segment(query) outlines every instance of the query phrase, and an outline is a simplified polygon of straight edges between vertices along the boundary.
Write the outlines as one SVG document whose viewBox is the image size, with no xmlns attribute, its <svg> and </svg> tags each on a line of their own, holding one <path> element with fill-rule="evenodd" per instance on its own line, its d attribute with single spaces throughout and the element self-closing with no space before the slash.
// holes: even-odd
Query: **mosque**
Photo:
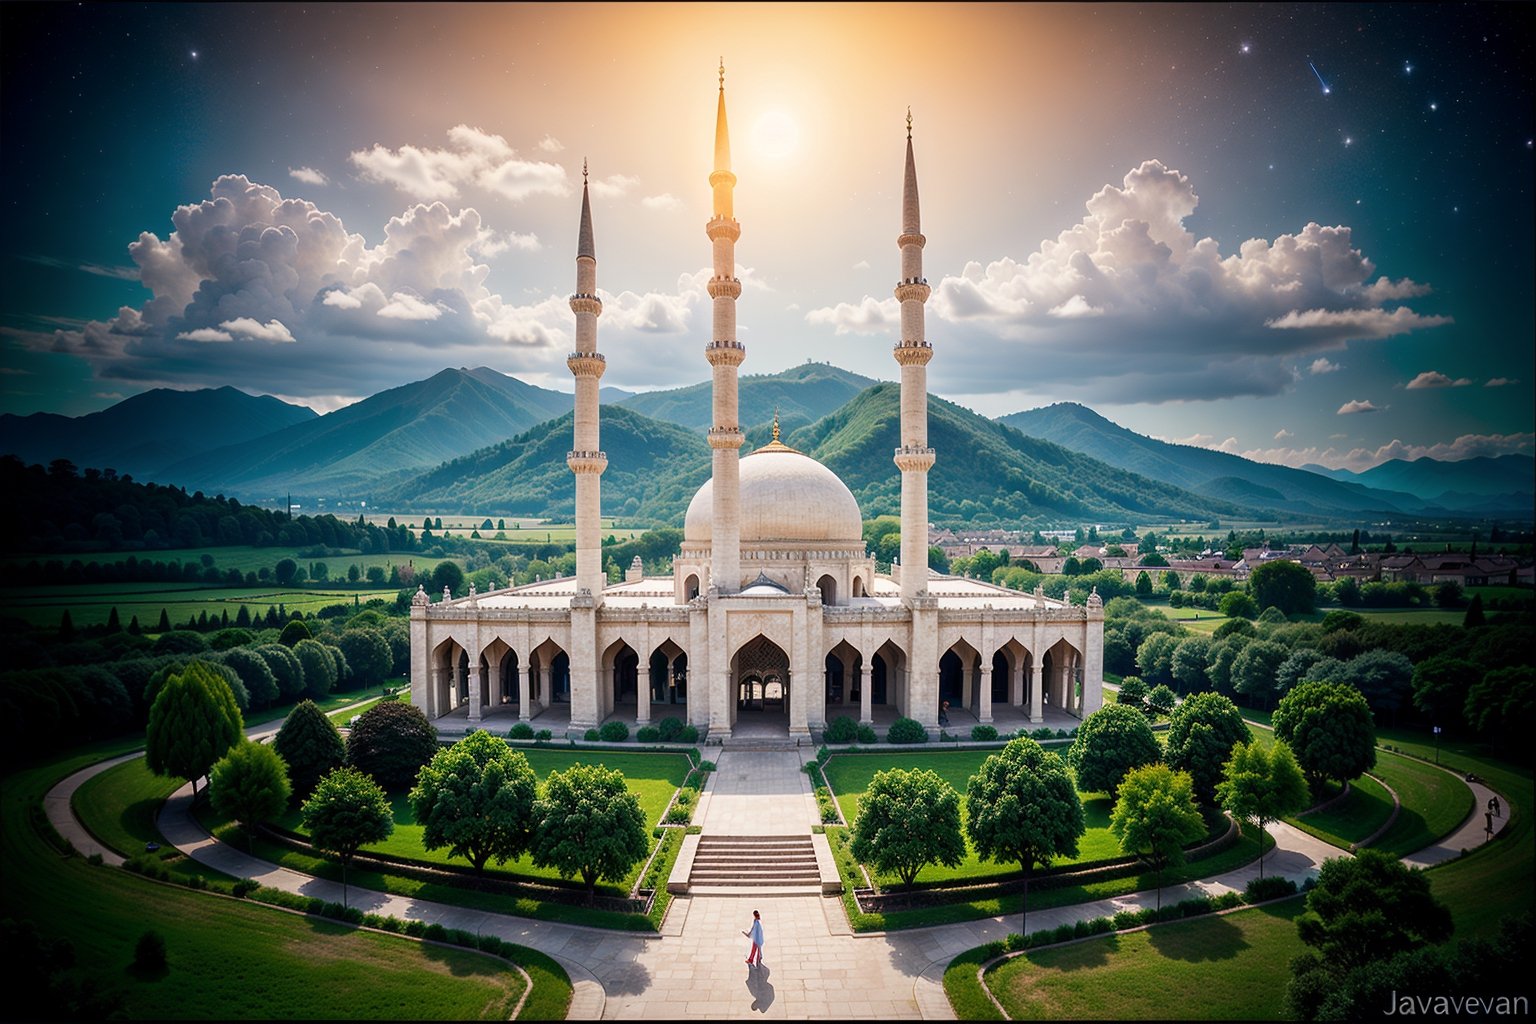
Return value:
<svg viewBox="0 0 1536 1024">
<path fill-rule="evenodd" d="M 927 443 L 926 367 L 935 352 L 925 336 L 926 283 L 911 118 L 908 114 L 900 237 L 900 335 L 892 350 L 900 371 L 900 442 L 893 459 L 901 477 L 901 555 L 890 574 L 879 573 L 864 544 L 860 508 L 850 490 L 829 468 L 778 440 L 741 456 L 745 436 L 738 418 L 738 371 L 747 353 L 737 336 L 735 247 L 742 230 L 732 211 L 734 190 L 722 66 L 712 174 L 713 214 L 705 229 L 713 250 L 712 334 L 703 351 L 712 373 L 711 475 L 687 508 L 683 542 L 670 577 L 646 576 L 637 563 L 618 584 L 606 581 L 600 539 L 600 481 L 608 460 L 600 445 L 599 385 L 606 359 L 597 349 L 597 261 L 589 194 L 584 182 L 576 262 L 575 345 L 566 362 L 575 379 L 574 439 L 566 462 L 575 475 L 576 567 L 574 576 L 434 602 L 418 590 L 411 611 L 411 700 L 430 718 L 496 728 L 519 721 L 578 736 L 614 717 L 638 728 L 670 716 L 694 725 L 706 744 L 775 736 L 801 744 L 840 714 L 879 727 L 905 715 L 937 735 L 945 703 L 950 730 L 966 736 L 974 723 L 995 723 L 1001 733 L 1029 724 L 1071 725 L 1102 705 L 1102 603 L 1095 592 L 1082 607 L 977 581 L 936 575 L 928 569 L 927 475 L 938 454 Z"/>
</svg>

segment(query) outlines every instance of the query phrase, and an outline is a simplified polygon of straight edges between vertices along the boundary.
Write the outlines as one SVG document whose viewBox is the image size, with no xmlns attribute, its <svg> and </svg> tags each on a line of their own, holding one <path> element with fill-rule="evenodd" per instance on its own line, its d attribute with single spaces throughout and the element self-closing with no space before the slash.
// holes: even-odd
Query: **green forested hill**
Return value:
<svg viewBox="0 0 1536 1024">
<path fill-rule="evenodd" d="M 841 407 L 876 381 L 825 363 L 809 362 L 774 374 L 741 376 L 738 384 L 741 425 L 748 427 L 770 422 L 776 409 L 785 430 L 811 423 Z M 688 387 L 640 394 L 623 400 L 619 405 L 652 418 L 668 421 L 698 431 L 707 430 L 712 424 L 711 381 L 705 381 Z"/>
</svg>

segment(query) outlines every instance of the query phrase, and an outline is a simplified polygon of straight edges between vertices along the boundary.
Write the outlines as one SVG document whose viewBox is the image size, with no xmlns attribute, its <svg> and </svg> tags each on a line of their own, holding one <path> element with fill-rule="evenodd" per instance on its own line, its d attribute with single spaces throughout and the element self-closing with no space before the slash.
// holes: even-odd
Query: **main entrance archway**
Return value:
<svg viewBox="0 0 1536 1024">
<path fill-rule="evenodd" d="M 788 735 L 791 682 L 788 656 L 776 643 L 759 634 L 740 648 L 733 659 L 734 701 L 732 712 L 733 733 L 757 733 L 765 735 Z"/>
</svg>

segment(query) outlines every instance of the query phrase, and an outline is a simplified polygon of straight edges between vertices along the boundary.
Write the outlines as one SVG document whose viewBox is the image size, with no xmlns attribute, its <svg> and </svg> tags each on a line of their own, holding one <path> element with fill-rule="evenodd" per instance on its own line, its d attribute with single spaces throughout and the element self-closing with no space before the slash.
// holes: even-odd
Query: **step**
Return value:
<svg viewBox="0 0 1536 1024">
<path fill-rule="evenodd" d="M 693 857 L 688 877 L 689 886 L 744 888 L 750 890 L 764 887 L 817 888 L 821 882 L 821 874 L 811 836 L 770 836 L 701 836 Z"/>
</svg>

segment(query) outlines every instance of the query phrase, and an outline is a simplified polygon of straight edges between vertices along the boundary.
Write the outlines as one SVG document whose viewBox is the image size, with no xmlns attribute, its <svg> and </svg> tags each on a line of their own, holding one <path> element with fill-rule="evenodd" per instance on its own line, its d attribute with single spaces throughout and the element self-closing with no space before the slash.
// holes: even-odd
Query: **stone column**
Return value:
<svg viewBox="0 0 1536 1024">
<path fill-rule="evenodd" d="M 1039 724 L 1043 722 L 1043 692 L 1044 682 L 1041 662 L 1032 658 L 1031 667 L 1030 702 L 1029 721 L 1033 724 Z"/>
<path fill-rule="evenodd" d="M 993 720 L 992 675 L 991 669 L 988 665 L 978 673 L 980 680 L 979 721 L 984 724 L 991 724 Z"/>
<path fill-rule="evenodd" d="M 517 669 L 519 676 L 519 704 L 518 713 L 520 721 L 527 722 L 531 720 L 530 708 L 531 704 L 530 688 L 531 684 L 531 662 L 520 658 Z"/>
<path fill-rule="evenodd" d="M 860 725 L 872 725 L 872 657 L 863 660 L 860 670 Z"/>
<path fill-rule="evenodd" d="M 1010 704 L 1014 707 L 1022 707 L 1024 703 L 1024 686 L 1023 673 L 1024 667 L 1022 659 L 1014 659 L 1010 666 Z"/>
</svg>

